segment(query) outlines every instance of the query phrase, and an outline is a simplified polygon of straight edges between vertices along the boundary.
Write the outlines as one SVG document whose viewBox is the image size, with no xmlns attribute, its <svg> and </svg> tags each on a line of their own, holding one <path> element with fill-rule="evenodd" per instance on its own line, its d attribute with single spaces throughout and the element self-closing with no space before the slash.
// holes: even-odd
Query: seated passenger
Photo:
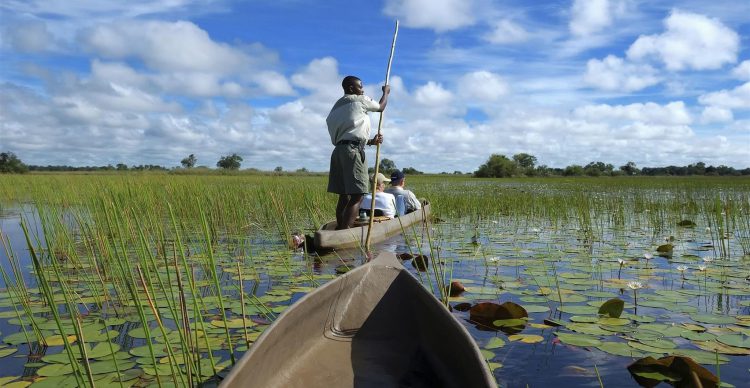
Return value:
<svg viewBox="0 0 750 388">
<path fill-rule="evenodd" d="M 405 176 L 403 172 L 399 170 L 395 170 L 391 175 L 391 181 L 390 179 L 391 186 L 383 191 L 389 193 L 395 196 L 401 195 L 404 197 L 405 207 L 405 211 L 407 214 L 417 210 L 421 209 L 421 204 L 413 192 L 407 189 L 404 189 L 405 183 Z"/>
<path fill-rule="evenodd" d="M 395 196 L 384 192 L 385 186 L 390 180 L 381 173 L 378 173 L 376 180 L 375 214 L 393 218 L 396 214 Z M 372 195 L 368 193 L 363 198 L 360 208 L 368 210 L 368 215 L 372 205 Z"/>
</svg>

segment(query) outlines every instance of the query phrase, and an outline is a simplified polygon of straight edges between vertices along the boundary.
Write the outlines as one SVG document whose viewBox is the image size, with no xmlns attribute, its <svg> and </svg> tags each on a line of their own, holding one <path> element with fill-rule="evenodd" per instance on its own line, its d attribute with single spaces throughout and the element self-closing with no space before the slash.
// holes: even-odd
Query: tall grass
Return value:
<svg viewBox="0 0 750 388">
<path fill-rule="evenodd" d="M 261 315 L 272 321 L 275 310 L 255 293 L 261 281 L 269 291 L 302 282 L 313 287 L 319 285 L 306 263 L 294 263 L 287 249 L 289 235 L 296 230 L 310 232 L 334 216 L 336 197 L 325 192 L 326 176 L 174 175 L 156 173 L 97 175 L 61 174 L 14 176 L 0 175 L 0 203 L 5 207 L 32 206 L 39 216 L 40 230 L 25 230 L 34 266 L 34 282 L 41 290 L 60 335 L 75 334 L 77 342 L 63 345 L 74 367 L 76 383 L 83 386 L 95 384 L 87 360 L 81 323 L 92 317 L 103 319 L 135 315 L 146 336 L 139 342 L 148 347 L 147 365 L 157 369 L 161 357 L 169 357 L 169 374 L 154 373 L 155 384 L 197 385 L 235 361 L 236 347 L 250 345 L 252 334 L 248 328 L 249 314 Z M 408 183 L 417 196 L 429 199 L 438 227 L 404 231 L 414 244 L 413 253 L 429 254 L 432 260 L 430 272 L 420 275 L 446 304 L 448 287 L 453 276 L 453 259 L 438 248 L 457 237 L 440 233 L 468 233 L 478 239 L 476 225 L 504 221 L 503 228 L 520 232 L 543 226 L 574 231 L 586 247 L 608 239 L 608 225 L 639 227 L 652 231 L 655 245 L 683 219 L 709 225 L 716 258 L 730 256 L 728 238 L 737 239 L 745 255 L 750 254 L 750 178 L 621 178 L 477 179 L 458 176 L 411 176 Z M 13 249 L 3 237 L 2 243 L 12 271 L 0 270 L 4 282 L 16 306 L 17 317 L 27 316 L 29 324 L 20 326 L 30 342 L 44 342 L 44 336 L 36 323 L 26 280 Z M 461 227 L 440 231 L 440 218 L 458 220 Z M 258 254 L 257 243 L 274 247 Z M 240 318 L 239 330 L 229 329 Z M 441 265 L 451 259 L 450 268 Z M 232 244 L 242 244 L 236 252 Z"/>
</svg>

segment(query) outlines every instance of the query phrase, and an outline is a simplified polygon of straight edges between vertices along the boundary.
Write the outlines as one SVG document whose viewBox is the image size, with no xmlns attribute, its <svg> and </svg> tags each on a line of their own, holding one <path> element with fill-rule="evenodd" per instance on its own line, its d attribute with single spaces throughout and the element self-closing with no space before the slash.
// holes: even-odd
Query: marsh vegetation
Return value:
<svg viewBox="0 0 750 388">
<path fill-rule="evenodd" d="M 289 238 L 295 231 L 311 232 L 334 215 L 335 198 L 325 192 L 325 176 L 207 176 L 136 173 L 105 175 L 74 175 L 68 174 L 0 176 L 0 284 L 0 329 L 2 333 L 0 383 L 16 386 L 158 386 L 215 384 L 276 316 L 304 294 L 335 277 L 337 271 L 363 263 L 362 250 L 335 252 L 323 256 L 288 248 Z M 720 377 L 723 383 L 741 385 L 750 363 L 750 280 L 750 180 L 743 178 L 628 178 L 480 179 L 457 176 L 413 176 L 408 182 L 418 196 L 431 199 L 435 216 L 427 226 L 407 230 L 405 235 L 372 248 L 390 250 L 422 260 L 407 267 L 468 326 L 501 384 L 536 386 L 549 384 L 633 386 L 626 365 L 644 356 L 687 355 Z M 522 305 L 528 316 L 521 319 L 480 321 L 471 315 L 481 303 Z M 618 317 L 598 314 L 603 303 L 616 298 L 623 302 Z M 467 289 L 459 295 L 449 296 L 445 286 L 458 281 Z"/>
</svg>

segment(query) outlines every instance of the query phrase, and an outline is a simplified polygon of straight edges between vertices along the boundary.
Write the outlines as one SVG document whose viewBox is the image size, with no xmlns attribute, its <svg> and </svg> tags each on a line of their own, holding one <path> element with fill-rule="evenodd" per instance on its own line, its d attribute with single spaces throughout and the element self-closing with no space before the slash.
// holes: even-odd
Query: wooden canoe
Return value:
<svg viewBox="0 0 750 388">
<path fill-rule="evenodd" d="M 393 253 L 385 252 L 372 261 L 341 276 L 303 297 L 288 309 L 266 330 L 232 369 L 220 386 L 225 388 L 242 387 L 328 388 L 347 387 L 496 387 L 496 382 L 476 344 L 464 326 L 404 268 Z"/>
<path fill-rule="evenodd" d="M 363 247 L 365 244 L 367 236 L 368 225 L 366 222 L 364 225 L 342 230 L 335 230 L 336 224 L 336 220 L 327 223 L 317 230 L 314 237 L 315 246 L 317 250 L 322 250 L 341 249 Z M 371 243 L 377 243 L 395 235 L 402 233 L 402 226 L 405 229 L 415 223 L 424 221 L 430 215 L 430 204 L 424 201 L 421 209 L 399 217 L 382 220 L 377 218 L 374 220 L 371 235 Z"/>
</svg>

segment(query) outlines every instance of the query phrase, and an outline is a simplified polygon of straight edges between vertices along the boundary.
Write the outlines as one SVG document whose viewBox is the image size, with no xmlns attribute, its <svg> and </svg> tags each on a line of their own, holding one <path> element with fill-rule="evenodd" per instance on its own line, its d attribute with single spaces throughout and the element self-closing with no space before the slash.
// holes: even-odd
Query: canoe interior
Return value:
<svg viewBox="0 0 750 388">
<path fill-rule="evenodd" d="M 233 369 L 221 385 L 225 387 L 491 387 L 496 386 L 476 345 L 461 324 L 398 263 L 393 253 L 384 253 L 392 264 L 380 265 L 366 265 L 354 270 L 301 299 L 277 320 Z"/>
</svg>

